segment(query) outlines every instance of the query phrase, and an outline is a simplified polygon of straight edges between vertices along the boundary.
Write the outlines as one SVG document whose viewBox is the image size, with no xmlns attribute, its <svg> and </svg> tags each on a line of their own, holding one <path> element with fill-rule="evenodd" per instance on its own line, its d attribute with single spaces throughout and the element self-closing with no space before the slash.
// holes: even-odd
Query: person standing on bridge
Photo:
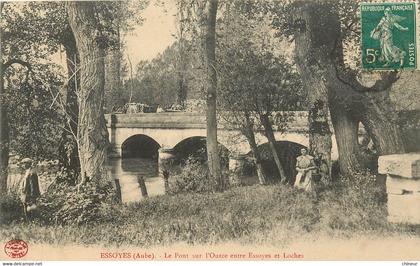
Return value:
<svg viewBox="0 0 420 266">
<path fill-rule="evenodd" d="M 304 189 L 306 191 L 311 191 L 313 186 L 312 185 L 312 170 L 316 169 L 314 162 L 314 158 L 308 154 L 307 153 L 307 149 L 302 147 L 301 152 L 301 156 L 297 156 L 296 169 L 298 173 L 296 176 L 296 179 L 294 185 L 295 187 Z"/>
</svg>

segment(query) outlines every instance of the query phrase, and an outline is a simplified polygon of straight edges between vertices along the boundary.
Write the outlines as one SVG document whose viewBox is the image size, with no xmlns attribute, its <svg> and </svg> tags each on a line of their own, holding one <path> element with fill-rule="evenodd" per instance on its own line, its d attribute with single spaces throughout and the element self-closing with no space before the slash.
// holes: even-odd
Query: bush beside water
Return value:
<svg viewBox="0 0 420 266">
<path fill-rule="evenodd" d="M 171 176 L 169 180 L 170 184 L 170 192 L 174 194 L 185 192 L 196 192 L 200 193 L 205 192 L 212 192 L 216 184 L 213 180 L 208 177 L 208 172 L 207 165 L 202 163 L 201 159 L 193 157 L 189 157 L 184 163 L 183 161 L 182 169 L 178 170 L 175 174 Z"/>
<path fill-rule="evenodd" d="M 76 225 L 96 223 L 101 223 L 113 221 L 115 217 L 112 213 L 117 207 L 112 186 L 110 184 L 106 185 L 97 186 L 91 183 L 89 183 L 79 189 L 75 186 L 70 186 L 66 183 L 59 183 L 54 188 L 43 194 L 38 203 L 39 209 L 37 221 L 42 224 L 53 224 L 66 225 L 71 224 Z"/>
</svg>

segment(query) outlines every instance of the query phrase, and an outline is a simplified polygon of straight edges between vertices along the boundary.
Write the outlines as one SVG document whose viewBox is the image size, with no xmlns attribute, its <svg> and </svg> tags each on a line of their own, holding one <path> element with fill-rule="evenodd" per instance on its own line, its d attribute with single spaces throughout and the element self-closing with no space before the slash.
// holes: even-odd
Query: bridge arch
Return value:
<svg viewBox="0 0 420 266">
<path fill-rule="evenodd" d="M 143 134 L 136 134 L 127 138 L 121 145 L 121 156 L 124 160 L 124 158 L 132 158 L 136 157 L 141 158 L 145 158 L 158 159 L 158 151 L 161 146 L 155 139 L 147 135 Z"/>
<path fill-rule="evenodd" d="M 207 156 L 206 137 L 204 136 L 192 136 L 184 139 L 178 142 L 173 148 L 175 154 L 177 158 L 180 163 L 185 161 L 189 156 L 194 156 L 199 159 L 203 160 L 203 164 L 207 160 Z M 221 162 L 222 166 L 227 167 L 228 165 L 228 159 L 230 151 L 225 145 L 219 142 L 219 147 L 221 158 Z"/>
<path fill-rule="evenodd" d="M 183 161 L 189 157 L 190 156 L 194 156 L 198 158 L 203 157 L 205 152 L 206 152 L 206 137 L 202 136 L 192 136 L 194 137 L 189 137 L 182 140 L 176 144 L 173 148 L 174 152 L 179 160 Z"/>
</svg>

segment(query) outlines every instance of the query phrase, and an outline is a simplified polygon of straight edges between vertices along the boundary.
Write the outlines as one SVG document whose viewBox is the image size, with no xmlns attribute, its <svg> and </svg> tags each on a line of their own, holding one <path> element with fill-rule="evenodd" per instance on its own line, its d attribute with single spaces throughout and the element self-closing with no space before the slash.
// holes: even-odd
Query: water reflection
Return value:
<svg viewBox="0 0 420 266">
<path fill-rule="evenodd" d="M 119 158 L 113 158 L 108 160 L 108 168 L 113 179 L 119 179 L 121 188 L 122 200 L 124 202 L 136 202 L 141 200 L 142 198 L 137 179 L 139 176 L 143 176 L 149 196 L 161 195 L 164 194 L 164 184 L 162 179 L 158 177 L 158 165 L 156 159 L 135 158 L 127 158 L 123 159 Z"/>
</svg>

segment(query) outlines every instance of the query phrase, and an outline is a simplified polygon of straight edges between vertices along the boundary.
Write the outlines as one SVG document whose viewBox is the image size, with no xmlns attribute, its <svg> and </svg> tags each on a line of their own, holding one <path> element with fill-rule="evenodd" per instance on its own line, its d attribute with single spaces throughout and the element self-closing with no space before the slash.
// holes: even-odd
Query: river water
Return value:
<svg viewBox="0 0 420 266">
<path fill-rule="evenodd" d="M 122 201 L 125 203 L 136 202 L 140 201 L 142 197 L 139 185 L 137 179 L 140 175 L 144 177 L 147 190 L 149 196 L 163 195 L 165 191 L 163 179 L 159 177 L 157 160 L 141 158 L 113 158 L 108 160 L 108 169 L 113 179 L 119 179 L 121 190 Z"/>
<path fill-rule="evenodd" d="M 112 179 L 119 179 L 121 190 L 122 201 L 126 203 L 139 201 L 143 198 L 139 186 L 137 179 L 140 175 L 144 177 L 147 190 L 149 196 L 163 195 L 165 191 L 163 179 L 159 177 L 157 159 L 132 158 L 126 159 L 116 158 L 108 159 L 107 166 L 108 172 L 111 176 Z M 47 188 L 53 180 L 52 178 L 58 170 L 57 167 L 48 167 L 45 169 L 38 169 L 39 181 L 40 189 L 41 193 L 45 193 Z M 8 186 L 10 190 L 19 191 L 21 182 L 25 172 L 12 163 L 9 172 Z"/>
</svg>

